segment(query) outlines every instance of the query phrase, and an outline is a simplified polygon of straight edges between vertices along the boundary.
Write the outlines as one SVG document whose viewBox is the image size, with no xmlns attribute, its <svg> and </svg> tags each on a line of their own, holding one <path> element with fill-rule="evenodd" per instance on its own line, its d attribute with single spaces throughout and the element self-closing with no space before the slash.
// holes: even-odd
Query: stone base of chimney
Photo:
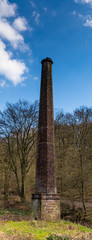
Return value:
<svg viewBox="0 0 92 240">
<path fill-rule="evenodd" d="M 44 193 L 40 194 L 33 194 L 32 197 L 31 210 L 32 214 L 32 218 L 36 220 L 38 219 L 46 221 L 53 221 L 55 222 L 60 220 L 60 199 L 59 195 L 55 194 L 47 194 Z"/>
</svg>

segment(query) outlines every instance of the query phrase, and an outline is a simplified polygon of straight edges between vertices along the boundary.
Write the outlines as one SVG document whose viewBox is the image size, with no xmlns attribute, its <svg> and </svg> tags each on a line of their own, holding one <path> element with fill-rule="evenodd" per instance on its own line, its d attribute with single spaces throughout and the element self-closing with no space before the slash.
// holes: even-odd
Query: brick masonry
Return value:
<svg viewBox="0 0 92 240">
<path fill-rule="evenodd" d="M 36 172 L 36 176 L 35 193 L 32 197 L 32 211 L 35 218 L 40 218 L 46 220 L 51 220 L 55 219 L 55 220 L 60 218 L 60 202 L 58 194 L 57 196 L 56 184 L 56 180 L 55 159 L 55 154 L 54 133 L 54 128 L 53 107 L 53 98 L 52 77 L 52 67 L 53 61 L 49 58 L 47 58 L 42 60 L 41 86 L 40 95 L 39 119 L 38 134 L 38 149 L 37 153 Z"/>
</svg>

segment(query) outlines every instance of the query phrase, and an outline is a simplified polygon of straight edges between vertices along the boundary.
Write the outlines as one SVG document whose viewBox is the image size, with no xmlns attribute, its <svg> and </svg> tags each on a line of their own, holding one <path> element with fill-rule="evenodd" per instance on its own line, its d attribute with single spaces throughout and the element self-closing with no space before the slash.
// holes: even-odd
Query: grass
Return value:
<svg viewBox="0 0 92 240">
<path fill-rule="evenodd" d="M 62 221 L 55 223 L 57 222 L 52 222 L 34 221 L 19 221 L 17 222 L 13 221 L 9 221 L 5 223 L 3 223 L 0 227 L 0 232 L 2 232 L 9 236 L 9 238 L 10 240 L 12 235 L 20 237 L 16 239 L 21 239 L 22 236 L 24 237 L 22 239 L 29 239 L 42 240 L 46 240 L 46 236 L 47 237 L 51 234 L 55 234 L 66 235 L 74 237 L 78 235 L 81 236 L 82 236 L 88 233 L 92 233 L 92 229 L 79 225 L 61 220 Z"/>
<path fill-rule="evenodd" d="M 44 240 L 52 234 L 60 235 L 64 236 L 65 235 L 72 237 L 71 239 L 74 239 L 75 236 L 79 236 L 80 237 L 75 239 L 88 239 L 92 240 L 92 236 L 91 234 L 91 238 L 89 237 L 83 238 L 81 237 L 88 235 L 86 234 L 90 233 L 92 234 L 92 229 L 90 228 L 85 227 L 81 225 L 69 222 L 62 220 L 59 222 L 51 222 L 39 221 L 31 220 L 30 211 L 22 209 L 17 209 L 13 208 L 7 209 L 0 209 L 0 239 L 6 240 L 4 239 L 14 240 L 12 239 L 19 240 Z"/>
</svg>

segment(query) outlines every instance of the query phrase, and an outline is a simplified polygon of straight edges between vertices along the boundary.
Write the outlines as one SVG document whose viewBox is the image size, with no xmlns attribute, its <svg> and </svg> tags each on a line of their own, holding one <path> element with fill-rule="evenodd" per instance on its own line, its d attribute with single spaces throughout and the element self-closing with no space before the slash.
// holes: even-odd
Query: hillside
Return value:
<svg viewBox="0 0 92 240">
<path fill-rule="evenodd" d="M 20 216 L 20 221 L 16 221 L 16 215 L 15 217 L 15 221 L 9 221 L 4 218 L 1 217 L 0 224 L 0 240 L 2 239 L 3 240 L 26 240 L 46 240 L 48 236 L 52 235 L 51 234 L 60 236 L 64 237 L 65 236 L 67 237 L 63 239 L 69 240 L 67 239 L 71 240 L 75 239 L 78 240 L 87 239 L 91 240 L 92 238 L 92 229 L 82 226 L 81 225 L 68 222 L 61 220 L 61 221 L 57 223 L 53 222 L 33 221 L 27 220 L 24 221 L 24 217 L 22 216 Z M 11 219 L 14 218 L 14 213 L 11 214 Z M 7 213 L 5 216 L 8 214 L 8 210 Z M 52 238 L 50 239 L 55 239 L 53 238 Z"/>
</svg>

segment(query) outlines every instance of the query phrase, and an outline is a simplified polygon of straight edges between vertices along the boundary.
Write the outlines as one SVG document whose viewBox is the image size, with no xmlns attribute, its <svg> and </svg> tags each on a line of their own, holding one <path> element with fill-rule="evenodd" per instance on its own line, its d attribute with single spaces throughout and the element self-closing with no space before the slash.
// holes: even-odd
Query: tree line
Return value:
<svg viewBox="0 0 92 240">
<path fill-rule="evenodd" d="M 57 181 L 58 189 L 61 195 L 65 193 L 69 197 L 74 201 L 75 198 L 79 196 L 81 197 L 84 212 L 85 210 L 86 212 L 85 198 L 89 195 L 87 194 L 92 194 L 92 187 L 91 189 L 92 181 L 92 108 L 83 107 L 79 107 L 81 108 L 75 110 L 72 114 L 66 113 L 68 114 L 63 114 L 63 112 L 58 113 L 55 120 L 55 133 L 56 151 L 57 173 Z"/>
<path fill-rule="evenodd" d="M 14 188 L 22 201 L 25 201 L 26 195 L 26 188 L 29 183 L 27 176 L 32 177 L 30 181 L 31 190 L 33 191 L 34 187 L 35 177 L 35 166 L 37 150 L 37 143 L 38 121 L 38 102 L 31 104 L 26 101 L 20 101 L 14 104 L 7 103 L 6 109 L 2 112 L 0 110 L 0 183 L 1 181 L 0 191 L 4 193 L 4 200 L 7 201 L 10 193 Z M 86 207 L 85 200 L 88 195 L 92 195 L 92 131 L 92 108 L 82 107 L 74 110 L 73 114 L 67 113 L 63 113 L 63 111 L 57 112 L 54 123 L 55 127 L 55 145 L 56 157 L 57 187 L 58 191 L 61 196 L 65 195 L 67 199 L 68 198 L 72 199 L 73 204 L 75 198 L 80 197 L 82 202 L 83 210 L 86 211 Z M 13 186 L 13 182 L 16 184 Z"/>
</svg>

